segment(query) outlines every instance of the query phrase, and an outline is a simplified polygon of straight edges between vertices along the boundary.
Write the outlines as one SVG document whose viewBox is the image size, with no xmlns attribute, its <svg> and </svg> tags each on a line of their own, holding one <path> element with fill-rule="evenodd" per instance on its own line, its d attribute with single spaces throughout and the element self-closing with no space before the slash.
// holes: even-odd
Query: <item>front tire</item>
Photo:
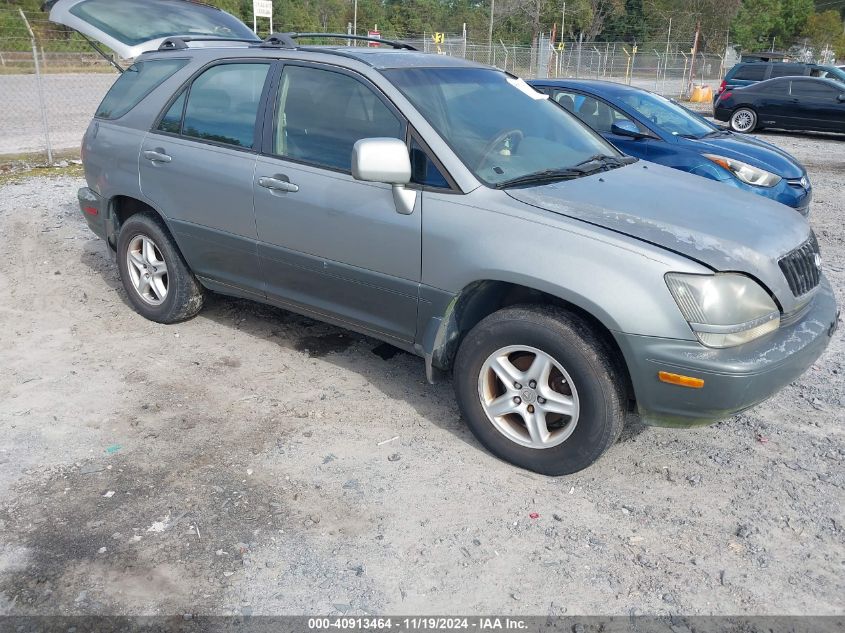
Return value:
<svg viewBox="0 0 845 633">
<path fill-rule="evenodd" d="M 471 431 L 486 448 L 502 459 L 520 467 L 547 475 L 562 475 L 574 473 L 592 464 L 618 439 L 624 423 L 627 404 L 624 373 L 616 354 L 588 321 L 579 315 L 552 306 L 516 306 L 501 310 L 485 318 L 468 333 L 461 344 L 455 361 L 454 380 L 459 407 Z"/>
<path fill-rule="evenodd" d="M 756 112 L 749 108 L 739 108 L 731 114 L 729 123 L 732 130 L 739 133 L 751 133 L 757 126 L 758 118 Z"/>
<path fill-rule="evenodd" d="M 170 324 L 186 320 L 196 315 L 202 307 L 204 300 L 204 290 L 188 267 L 171 236 L 160 220 L 148 214 L 137 214 L 130 217 L 121 227 L 117 243 L 117 260 L 121 279 L 129 299 L 136 311 L 146 318 L 159 323 Z"/>
</svg>

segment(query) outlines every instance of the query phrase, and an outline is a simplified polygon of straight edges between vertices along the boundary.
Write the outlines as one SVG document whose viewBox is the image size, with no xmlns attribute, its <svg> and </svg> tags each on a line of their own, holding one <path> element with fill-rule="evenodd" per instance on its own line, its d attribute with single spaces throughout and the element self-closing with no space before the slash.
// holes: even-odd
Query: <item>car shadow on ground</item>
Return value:
<svg viewBox="0 0 845 633">
<path fill-rule="evenodd" d="M 194 318 L 211 320 L 218 326 L 235 329 L 257 339 L 328 362 L 342 369 L 362 376 L 388 398 L 405 401 L 421 417 L 477 449 L 484 450 L 461 418 L 453 392 L 450 375 L 443 375 L 434 385 L 427 383 L 423 359 L 384 342 L 340 327 L 321 322 L 275 306 L 209 292 L 203 310 Z M 101 241 L 92 241 L 91 247 L 83 251 L 81 261 L 99 274 L 127 310 L 134 310 L 122 285 L 116 263 L 111 260 Z M 629 413 L 619 443 L 630 441 L 648 428 L 635 413 Z"/>
</svg>

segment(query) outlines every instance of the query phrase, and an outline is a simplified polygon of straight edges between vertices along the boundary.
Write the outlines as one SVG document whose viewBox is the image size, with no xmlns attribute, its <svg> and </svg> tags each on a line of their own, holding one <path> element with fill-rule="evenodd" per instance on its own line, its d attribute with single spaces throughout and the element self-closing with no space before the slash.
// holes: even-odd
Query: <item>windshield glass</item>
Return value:
<svg viewBox="0 0 845 633">
<path fill-rule="evenodd" d="M 657 127 L 669 134 L 700 138 L 717 131 L 718 128 L 708 123 L 679 105 L 661 96 L 647 92 L 637 92 L 622 96 L 619 100 L 638 112 Z"/>
<path fill-rule="evenodd" d="M 481 68 L 415 68 L 385 70 L 384 74 L 405 95 L 451 147 L 466 166 L 482 181 L 491 186 L 540 171 L 571 168 L 599 154 L 619 157 L 619 152 L 566 111 L 549 101 L 546 96 L 535 91 L 523 81 L 510 77 L 501 71 Z"/>
<path fill-rule="evenodd" d="M 836 80 L 841 82 L 845 82 L 845 72 L 841 69 L 834 67 L 822 67 L 818 74 L 811 73 L 811 76 L 817 76 L 830 79 Z"/>
</svg>

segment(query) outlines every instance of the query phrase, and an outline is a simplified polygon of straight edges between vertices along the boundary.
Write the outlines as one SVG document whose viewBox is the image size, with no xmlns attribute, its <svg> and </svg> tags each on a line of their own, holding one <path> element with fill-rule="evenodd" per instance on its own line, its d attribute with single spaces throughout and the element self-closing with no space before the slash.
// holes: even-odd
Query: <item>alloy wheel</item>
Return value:
<svg viewBox="0 0 845 633">
<path fill-rule="evenodd" d="M 740 109 L 733 114 L 731 118 L 731 124 L 736 131 L 743 132 L 748 132 L 752 130 L 756 122 L 756 117 L 754 113 L 747 109 Z"/>
<path fill-rule="evenodd" d="M 136 235 L 129 243 L 126 253 L 127 268 L 133 287 L 140 297 L 147 303 L 154 306 L 161 305 L 167 297 L 169 280 L 167 266 L 159 248 L 152 239 L 145 235 Z"/>
<path fill-rule="evenodd" d="M 573 432 L 577 424 L 580 409 L 577 390 L 571 378 L 562 365 L 548 354 L 536 348 L 522 345 L 502 347 L 489 356 L 482 366 L 478 381 L 478 394 L 485 414 L 496 429 L 512 441 L 529 448 L 542 449 L 554 447 L 564 442 Z"/>
</svg>

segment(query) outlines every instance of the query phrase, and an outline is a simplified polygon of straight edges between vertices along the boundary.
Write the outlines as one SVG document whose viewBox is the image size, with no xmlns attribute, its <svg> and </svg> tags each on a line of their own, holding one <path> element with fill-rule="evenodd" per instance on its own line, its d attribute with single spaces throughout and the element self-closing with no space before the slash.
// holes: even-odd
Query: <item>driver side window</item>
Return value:
<svg viewBox="0 0 845 633">
<path fill-rule="evenodd" d="M 590 96 L 557 90 L 553 98 L 566 109 L 572 112 L 580 119 L 596 131 L 609 134 L 614 123 L 625 120 L 630 120 L 628 116 L 603 101 Z"/>
</svg>

